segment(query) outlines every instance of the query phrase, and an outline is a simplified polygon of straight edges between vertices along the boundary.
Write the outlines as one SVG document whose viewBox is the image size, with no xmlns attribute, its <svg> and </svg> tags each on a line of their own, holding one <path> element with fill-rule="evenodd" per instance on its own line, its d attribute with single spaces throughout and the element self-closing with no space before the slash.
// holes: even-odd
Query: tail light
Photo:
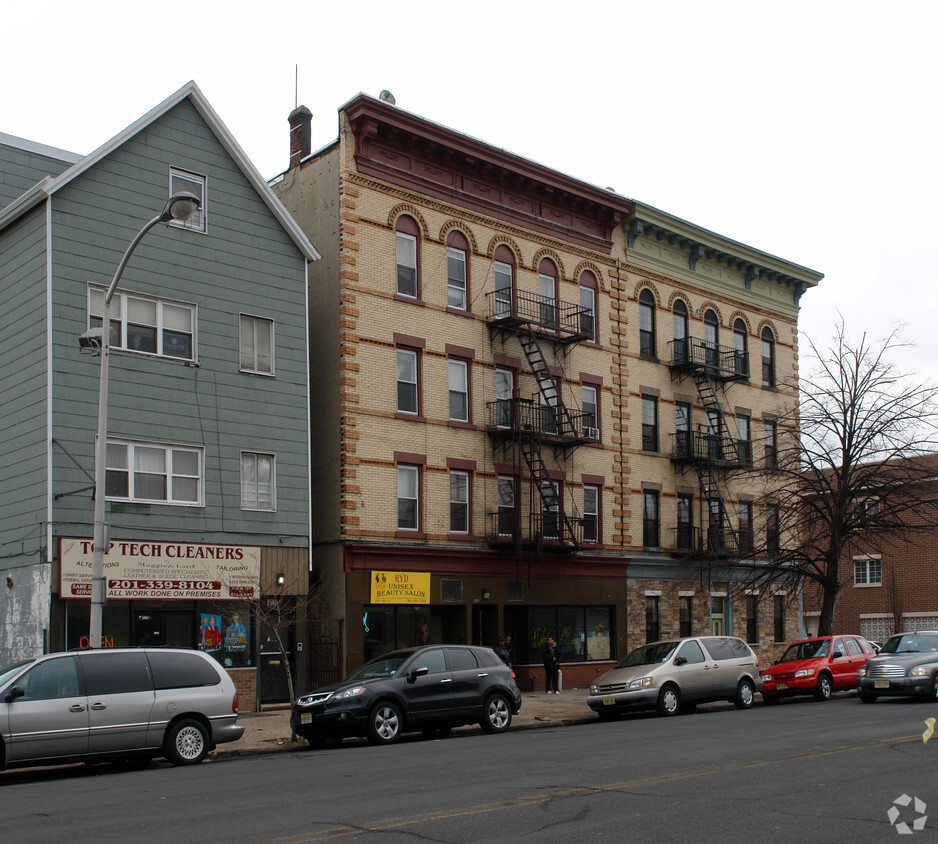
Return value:
<svg viewBox="0 0 938 844">
<path fill-rule="evenodd" d="M 513 680 L 517 680 L 515 672 L 512 670 L 511 675 L 511 679 Z"/>
<path fill-rule="evenodd" d="M 232 711 L 235 715 L 239 713 L 239 700 L 237 691 L 234 692 L 232 703 Z"/>
</svg>

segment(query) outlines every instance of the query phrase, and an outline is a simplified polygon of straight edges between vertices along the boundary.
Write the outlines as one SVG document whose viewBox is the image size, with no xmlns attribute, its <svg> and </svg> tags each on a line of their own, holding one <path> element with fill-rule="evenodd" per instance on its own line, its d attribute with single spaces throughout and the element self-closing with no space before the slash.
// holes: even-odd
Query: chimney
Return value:
<svg viewBox="0 0 938 844">
<path fill-rule="evenodd" d="M 296 167 L 302 159 L 309 155 L 311 151 L 311 124 L 312 114 L 309 109 L 304 106 L 299 106 L 291 112 L 288 119 L 290 128 L 290 158 L 289 169 Z"/>
</svg>

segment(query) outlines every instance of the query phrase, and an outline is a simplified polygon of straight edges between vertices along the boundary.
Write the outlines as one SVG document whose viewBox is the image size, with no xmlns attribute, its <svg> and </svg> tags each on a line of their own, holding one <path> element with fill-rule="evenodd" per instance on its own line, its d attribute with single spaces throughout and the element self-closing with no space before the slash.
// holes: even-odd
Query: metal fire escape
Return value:
<svg viewBox="0 0 938 844">
<path fill-rule="evenodd" d="M 675 433 L 671 461 L 680 467 L 692 466 L 697 475 L 700 487 L 701 511 L 706 506 L 707 524 L 705 533 L 702 527 L 677 550 L 708 554 L 720 557 L 734 556 L 746 549 L 747 535 L 734 529 L 726 506 L 725 482 L 727 470 L 745 467 L 751 465 L 751 445 L 749 441 L 738 440 L 731 433 L 720 397 L 729 383 L 749 379 L 748 353 L 696 338 L 689 338 L 671 341 L 671 360 L 669 364 L 673 377 L 690 376 L 694 382 L 700 402 L 707 416 L 707 424 Z"/>
<path fill-rule="evenodd" d="M 513 454 L 517 477 L 521 477 L 521 461 L 526 465 L 531 489 L 527 537 L 520 532 L 520 519 L 516 519 L 510 531 L 496 514 L 495 544 L 510 537 L 517 551 L 526 545 L 539 549 L 576 550 L 582 541 L 582 519 L 568 513 L 562 494 L 558 495 L 557 482 L 563 483 L 563 473 L 558 460 L 568 449 L 596 440 L 595 428 L 585 426 L 586 414 L 568 408 L 545 356 L 544 345 L 548 344 L 565 355 L 570 346 L 591 335 L 592 312 L 577 305 L 549 300 L 539 295 L 516 291 L 499 290 L 490 294 L 489 328 L 493 339 L 498 336 L 503 344 L 510 338 L 517 338 L 538 388 L 531 398 L 514 397 L 488 403 L 488 430 L 497 452 Z M 559 469 L 552 471 L 544 457 L 549 448 Z"/>
</svg>

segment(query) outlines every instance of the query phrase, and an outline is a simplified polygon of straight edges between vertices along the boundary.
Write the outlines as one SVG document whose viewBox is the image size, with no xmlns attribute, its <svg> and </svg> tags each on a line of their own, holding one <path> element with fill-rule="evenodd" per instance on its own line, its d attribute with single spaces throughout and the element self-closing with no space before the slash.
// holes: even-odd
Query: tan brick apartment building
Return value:
<svg viewBox="0 0 938 844">
<path fill-rule="evenodd" d="M 777 413 L 795 395 L 776 386 L 797 375 L 797 316 L 800 293 L 820 280 L 820 274 L 744 246 L 612 192 L 591 186 L 408 113 L 387 102 L 360 95 L 339 110 L 339 139 L 314 155 L 309 153 L 310 112 L 301 106 L 291 116 L 291 166 L 272 186 L 324 255 L 311 269 L 313 557 L 330 613 L 345 620 L 348 666 L 391 647 L 430 641 L 494 642 L 499 633 L 511 634 L 524 688 L 540 670 L 539 647 L 548 633 L 561 641 L 565 683 L 584 682 L 645 639 L 713 630 L 744 635 L 763 649 L 797 633 L 797 604 L 790 595 L 734 595 L 731 558 L 765 546 L 766 511 L 756 500 L 766 452 L 772 460 Z"/>
</svg>

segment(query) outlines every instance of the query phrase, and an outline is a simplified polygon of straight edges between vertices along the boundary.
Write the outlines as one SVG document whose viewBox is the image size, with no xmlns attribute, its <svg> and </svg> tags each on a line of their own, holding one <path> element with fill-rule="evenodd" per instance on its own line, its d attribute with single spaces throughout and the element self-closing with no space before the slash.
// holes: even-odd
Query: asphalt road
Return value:
<svg viewBox="0 0 938 844">
<path fill-rule="evenodd" d="M 913 841 L 934 839 L 938 830 L 938 737 L 924 744 L 925 718 L 938 716 L 938 705 L 886 699 L 870 706 L 839 696 L 829 703 L 799 702 L 741 712 L 721 707 L 668 719 L 638 714 L 615 722 L 539 729 L 496 736 L 466 734 L 441 741 L 407 740 L 390 748 L 348 743 L 337 749 L 229 758 L 179 770 L 160 764 L 143 771 L 119 772 L 106 765 L 0 773 L 0 827 L 4 841 L 189 842 L 305 842 L 340 840 L 472 842 L 477 841 L 785 841 Z M 925 829 L 915 830 L 916 798 L 926 805 Z M 903 794 L 912 799 L 909 806 L 895 806 L 892 825 L 888 811 Z M 899 824 L 907 824 L 911 833 L 899 835 Z"/>
</svg>

